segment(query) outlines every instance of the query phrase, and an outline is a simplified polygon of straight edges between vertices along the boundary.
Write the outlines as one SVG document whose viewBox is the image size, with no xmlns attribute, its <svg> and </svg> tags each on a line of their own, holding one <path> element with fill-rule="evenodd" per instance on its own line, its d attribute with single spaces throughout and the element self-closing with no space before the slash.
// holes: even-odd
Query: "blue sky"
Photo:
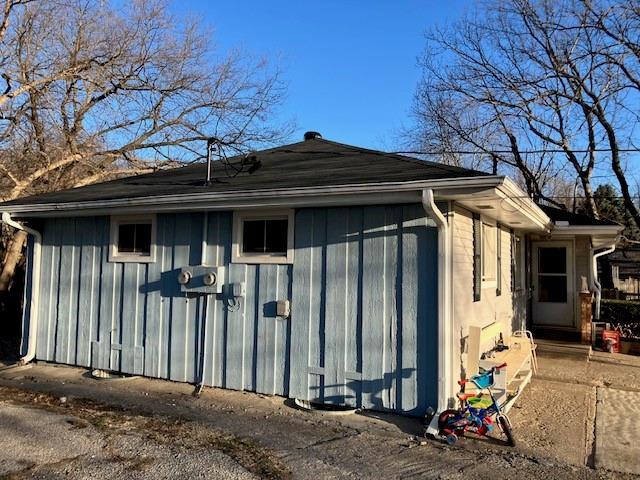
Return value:
<svg viewBox="0 0 640 480">
<path fill-rule="evenodd" d="M 211 1 L 183 0 L 172 4 L 175 12 L 200 17 L 206 25 L 213 27 L 216 44 L 224 50 L 238 47 L 254 55 L 264 55 L 277 61 L 281 65 L 288 88 L 287 100 L 282 109 L 282 119 L 294 119 L 297 127 L 293 140 L 298 140 L 306 130 L 318 130 L 325 138 L 371 148 L 391 149 L 396 143 L 398 131 L 409 122 L 412 98 L 419 75 L 417 58 L 424 46 L 423 34 L 428 27 L 437 23 L 454 19 L 470 4 L 470 0 L 424 1 L 328 1 L 320 2 L 266 1 Z"/>
</svg>

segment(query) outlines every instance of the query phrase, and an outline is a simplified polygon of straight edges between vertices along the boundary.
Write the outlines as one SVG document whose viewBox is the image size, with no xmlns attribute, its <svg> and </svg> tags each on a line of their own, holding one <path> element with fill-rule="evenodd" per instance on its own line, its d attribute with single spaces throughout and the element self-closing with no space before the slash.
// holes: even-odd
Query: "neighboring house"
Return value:
<svg viewBox="0 0 640 480">
<path fill-rule="evenodd" d="M 610 279 L 610 285 L 602 285 L 610 288 L 614 288 L 624 293 L 627 300 L 640 300 L 640 247 L 636 244 L 619 249 L 599 260 L 599 270 L 603 279 L 607 278 Z"/>
<path fill-rule="evenodd" d="M 453 400 L 459 376 L 468 367 L 468 347 L 462 347 L 471 327 L 491 328 L 505 336 L 532 323 L 577 329 L 576 297 L 582 275 L 594 286 L 593 252 L 614 243 L 619 227 L 599 224 L 585 228 L 536 205 L 515 183 L 505 177 L 344 145 L 306 134 L 308 140 L 213 164 L 213 183 L 205 185 L 206 166 L 200 164 L 2 203 L 3 220 L 31 232 L 23 343 L 24 360 L 36 359 L 207 385 L 422 416 L 428 406 L 446 407 Z M 529 299 L 530 286 L 540 293 Z"/>
</svg>

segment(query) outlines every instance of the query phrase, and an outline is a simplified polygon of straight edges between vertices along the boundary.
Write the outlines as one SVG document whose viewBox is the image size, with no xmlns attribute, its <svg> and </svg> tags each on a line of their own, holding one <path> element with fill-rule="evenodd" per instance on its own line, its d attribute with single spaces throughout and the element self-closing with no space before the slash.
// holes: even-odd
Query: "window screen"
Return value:
<svg viewBox="0 0 640 480">
<path fill-rule="evenodd" d="M 260 219 L 258 220 L 243 220 L 242 243 L 242 252 L 246 254 L 260 254 L 287 255 L 288 219 Z"/>
<path fill-rule="evenodd" d="M 145 256 L 149 256 L 151 252 L 151 231 L 152 227 L 150 223 L 127 224 L 118 225 L 118 238 L 117 249 L 118 253 L 124 253 Z"/>
</svg>

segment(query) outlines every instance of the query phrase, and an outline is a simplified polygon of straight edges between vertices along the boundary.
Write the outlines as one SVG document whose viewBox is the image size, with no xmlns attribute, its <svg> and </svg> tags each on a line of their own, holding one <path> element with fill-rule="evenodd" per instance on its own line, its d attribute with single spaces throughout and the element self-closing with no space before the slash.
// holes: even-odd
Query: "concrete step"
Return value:
<svg viewBox="0 0 640 480">
<path fill-rule="evenodd" d="M 534 326 L 532 331 L 535 339 L 543 339 L 568 343 L 580 343 L 581 339 L 581 332 L 577 330 L 568 328 L 547 326 Z"/>
<path fill-rule="evenodd" d="M 534 340 L 537 345 L 537 354 L 542 355 L 548 354 L 577 357 L 581 357 L 587 360 L 591 357 L 592 351 L 591 345 L 584 345 L 579 343 L 569 342 L 565 342 L 557 340 L 536 339 Z"/>
</svg>

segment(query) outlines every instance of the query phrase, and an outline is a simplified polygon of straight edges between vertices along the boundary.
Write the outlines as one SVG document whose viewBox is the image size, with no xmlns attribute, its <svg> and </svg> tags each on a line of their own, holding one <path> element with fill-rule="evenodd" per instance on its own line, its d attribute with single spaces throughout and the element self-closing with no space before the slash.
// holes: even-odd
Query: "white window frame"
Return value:
<svg viewBox="0 0 640 480">
<path fill-rule="evenodd" d="M 481 273 L 482 289 L 493 288 L 497 287 L 498 252 L 497 251 L 497 223 L 493 220 L 481 216 L 481 230 L 480 234 L 481 246 Z M 484 271 L 485 264 L 487 261 L 485 257 L 485 226 L 490 228 L 494 238 L 495 255 L 493 259 L 494 265 L 494 278 L 485 278 Z"/>
<path fill-rule="evenodd" d="M 154 263 L 156 256 L 156 217 L 153 213 L 148 215 L 123 215 L 110 217 L 110 234 L 109 257 L 109 262 L 116 263 Z M 125 224 L 141 224 L 144 223 L 151 223 L 151 242 L 149 255 L 142 255 L 129 252 L 119 253 L 118 248 L 119 226 Z"/>
<path fill-rule="evenodd" d="M 294 212 L 293 208 L 284 210 L 254 211 L 235 211 L 233 215 L 232 256 L 232 263 L 259 264 L 293 264 L 294 256 Z M 259 254 L 251 253 L 245 253 L 242 251 L 243 239 L 243 225 L 246 220 L 276 220 L 278 219 L 287 219 L 287 246 L 286 255 Z"/>
</svg>

